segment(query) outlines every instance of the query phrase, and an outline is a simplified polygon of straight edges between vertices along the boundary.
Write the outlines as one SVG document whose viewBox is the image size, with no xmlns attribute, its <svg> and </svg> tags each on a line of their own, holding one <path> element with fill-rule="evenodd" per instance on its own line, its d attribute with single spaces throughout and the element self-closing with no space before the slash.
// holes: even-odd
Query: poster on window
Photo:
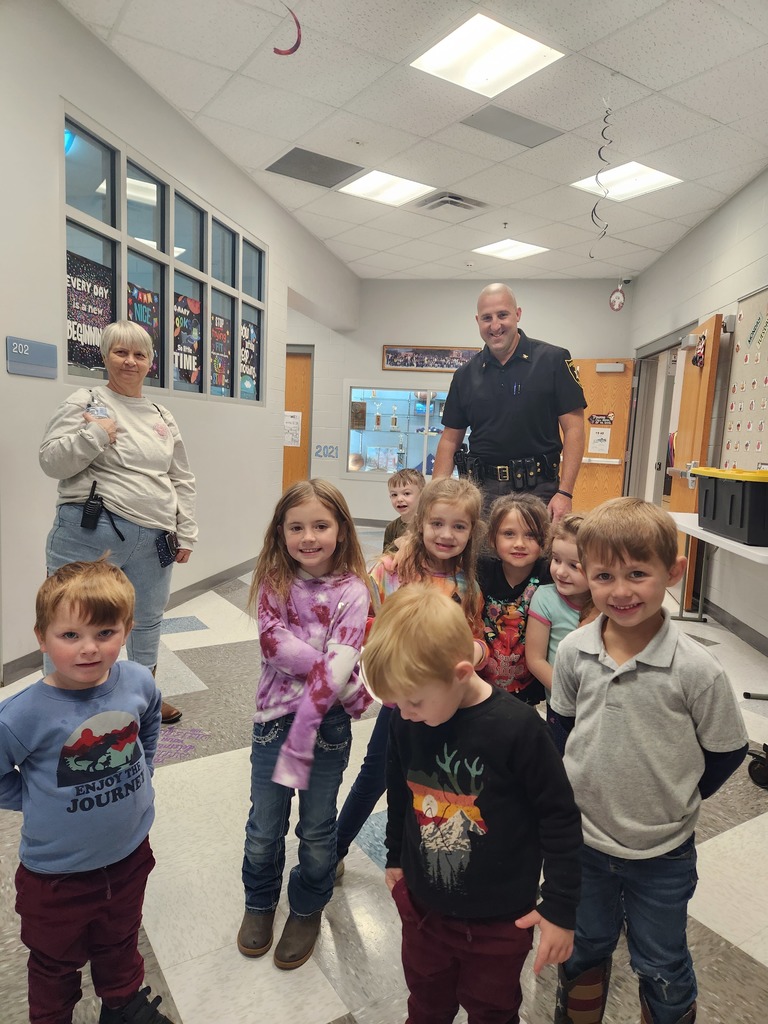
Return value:
<svg viewBox="0 0 768 1024">
<path fill-rule="evenodd" d="M 241 321 L 240 374 L 240 399 L 259 400 L 259 380 L 258 371 L 260 360 L 260 348 L 259 325 L 244 319 Z"/>
<path fill-rule="evenodd" d="M 175 292 L 174 297 L 174 339 L 173 356 L 174 380 L 194 386 L 194 390 L 199 390 L 201 379 L 201 327 L 200 322 L 201 302 Z"/>
<path fill-rule="evenodd" d="M 211 394 L 218 395 L 231 395 L 232 365 L 232 339 L 231 320 L 215 314 L 211 314 Z"/>
<path fill-rule="evenodd" d="M 153 360 L 147 378 L 159 379 L 160 329 L 160 294 L 128 282 L 127 291 L 127 319 L 137 323 L 145 329 L 152 340 L 153 350 Z"/>
<path fill-rule="evenodd" d="M 114 288 L 113 273 L 111 269 L 67 250 L 67 339 L 68 361 L 69 365 L 88 369 L 103 368 L 100 346 L 102 329 L 114 320 L 113 305 Z"/>
</svg>

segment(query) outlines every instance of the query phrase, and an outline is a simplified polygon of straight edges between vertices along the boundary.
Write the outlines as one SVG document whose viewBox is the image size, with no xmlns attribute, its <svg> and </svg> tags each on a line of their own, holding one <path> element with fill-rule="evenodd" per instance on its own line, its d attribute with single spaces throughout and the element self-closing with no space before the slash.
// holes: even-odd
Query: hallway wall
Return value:
<svg viewBox="0 0 768 1024">
<path fill-rule="evenodd" d="M 0 269 L 0 322 L 2 333 L 59 345 L 59 377 L 54 382 L 0 373 L 0 570 L 2 662 L 6 663 L 35 649 L 31 626 L 35 592 L 44 574 L 44 542 L 54 514 L 55 485 L 38 467 L 37 450 L 47 419 L 75 385 L 66 383 L 66 328 L 63 122 L 65 113 L 81 112 L 221 212 L 265 243 L 269 250 L 264 408 L 160 392 L 159 396 L 179 421 L 198 480 L 200 543 L 189 565 L 174 570 L 174 589 L 182 588 L 254 556 L 281 482 L 285 342 L 289 296 L 319 320 L 341 329 L 356 325 L 359 281 L 344 265 L 220 153 L 54 0 L 5 0 L 0 6 L 0 37 L 3 41 L 0 86 L 3 101 L 4 155 L 0 206 L 3 228 Z"/>
</svg>

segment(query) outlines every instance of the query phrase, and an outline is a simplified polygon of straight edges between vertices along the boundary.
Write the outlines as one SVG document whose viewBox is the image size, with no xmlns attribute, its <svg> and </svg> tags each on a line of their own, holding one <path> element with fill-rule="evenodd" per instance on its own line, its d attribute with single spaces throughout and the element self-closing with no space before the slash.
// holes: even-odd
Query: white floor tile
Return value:
<svg viewBox="0 0 768 1024">
<path fill-rule="evenodd" d="M 768 846 L 768 813 L 748 821 L 699 845 L 697 849 L 699 882 L 695 895 L 689 906 L 689 913 L 699 921 L 734 944 L 741 945 L 762 933 L 764 945 L 768 939 L 768 887 L 765 883 L 765 863 Z"/>
<path fill-rule="evenodd" d="M 172 650 L 181 650 L 257 639 L 258 635 L 255 621 L 245 612 L 239 609 L 229 601 L 214 592 L 207 592 L 173 609 L 173 617 L 195 616 L 208 627 L 202 630 L 196 630 L 164 635 L 164 643 Z"/>
</svg>

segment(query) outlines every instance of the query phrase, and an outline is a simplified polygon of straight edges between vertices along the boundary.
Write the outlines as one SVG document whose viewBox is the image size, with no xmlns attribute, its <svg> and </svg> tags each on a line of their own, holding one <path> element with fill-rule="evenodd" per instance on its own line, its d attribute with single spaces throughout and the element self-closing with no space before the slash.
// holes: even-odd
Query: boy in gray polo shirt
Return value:
<svg viewBox="0 0 768 1024">
<path fill-rule="evenodd" d="M 686 560 L 677 554 L 677 531 L 670 515 L 653 505 L 630 497 L 610 500 L 589 514 L 580 527 L 577 544 L 599 619 L 567 636 L 561 643 L 555 661 L 551 706 L 569 734 L 563 759 L 583 818 L 582 884 L 573 955 L 560 969 L 555 1024 L 598 1024 L 603 1020 L 612 955 L 625 922 L 632 968 L 638 977 L 643 1024 L 691 1024 L 696 1018 L 696 980 L 686 938 L 687 906 L 696 886 L 694 831 L 701 800 L 713 794 L 744 760 L 748 737 L 734 693 L 718 662 L 703 647 L 680 632 L 662 607 L 665 590 L 682 578 Z"/>
</svg>

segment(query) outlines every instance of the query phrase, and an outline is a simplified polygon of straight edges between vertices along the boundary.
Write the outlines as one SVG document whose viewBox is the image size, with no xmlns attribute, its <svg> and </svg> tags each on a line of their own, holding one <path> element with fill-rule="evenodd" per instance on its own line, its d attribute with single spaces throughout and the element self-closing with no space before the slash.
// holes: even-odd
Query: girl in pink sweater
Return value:
<svg viewBox="0 0 768 1024">
<path fill-rule="evenodd" d="M 276 966 L 285 970 L 299 967 L 310 957 L 320 928 L 322 909 L 332 896 L 336 859 L 336 800 L 351 745 L 351 718 L 359 718 L 371 700 L 360 680 L 357 666 L 370 601 L 365 564 L 346 501 L 334 485 L 318 479 L 293 484 L 279 500 L 254 571 L 248 608 L 258 621 L 262 662 L 256 697 L 251 758 L 251 808 L 247 824 L 243 870 L 245 912 L 236 943 L 244 956 L 260 957 L 270 950 L 285 861 L 285 840 L 294 790 L 299 790 L 298 863 L 291 870 L 288 883 L 290 913 L 274 955 Z"/>
</svg>

